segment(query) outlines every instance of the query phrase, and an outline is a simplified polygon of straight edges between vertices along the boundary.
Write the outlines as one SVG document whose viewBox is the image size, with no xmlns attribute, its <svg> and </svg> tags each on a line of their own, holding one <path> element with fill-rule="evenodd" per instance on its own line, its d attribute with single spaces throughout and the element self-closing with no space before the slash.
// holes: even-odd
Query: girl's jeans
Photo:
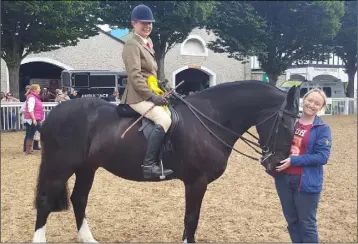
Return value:
<svg viewBox="0 0 358 244">
<path fill-rule="evenodd" d="M 287 222 L 288 226 L 287 228 L 293 243 L 317 243 L 319 242 L 316 219 L 317 209 L 320 198 L 320 193 L 313 193 L 298 191 L 298 188 L 300 184 L 300 175 L 279 174 L 275 176 L 275 183 L 278 195 L 280 199 L 284 216 Z"/>
<path fill-rule="evenodd" d="M 27 138 L 28 139 L 33 140 L 35 133 L 35 132 L 41 128 L 40 121 L 41 120 L 37 120 L 37 126 L 32 125 L 34 124 L 29 125 L 28 123 L 25 123 L 26 131 L 24 141 L 24 148 L 23 148 L 25 151 L 25 146 Z M 38 141 L 34 141 L 33 148 L 34 150 L 39 149 L 38 146 Z"/>
</svg>

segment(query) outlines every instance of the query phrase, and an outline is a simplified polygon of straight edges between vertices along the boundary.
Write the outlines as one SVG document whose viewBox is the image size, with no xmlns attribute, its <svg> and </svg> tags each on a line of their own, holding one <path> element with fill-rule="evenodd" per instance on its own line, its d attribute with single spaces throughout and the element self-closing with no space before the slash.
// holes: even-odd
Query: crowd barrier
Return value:
<svg viewBox="0 0 358 244">
<path fill-rule="evenodd" d="M 23 123 L 24 119 L 23 106 L 24 102 L 1 102 L 1 130 L 4 131 L 11 131 L 24 130 L 25 128 L 24 124 Z M 54 102 L 43 102 L 44 112 L 44 119 L 52 109 L 54 107 L 58 105 L 60 103 Z M 112 102 L 115 103 L 117 102 Z"/>
</svg>

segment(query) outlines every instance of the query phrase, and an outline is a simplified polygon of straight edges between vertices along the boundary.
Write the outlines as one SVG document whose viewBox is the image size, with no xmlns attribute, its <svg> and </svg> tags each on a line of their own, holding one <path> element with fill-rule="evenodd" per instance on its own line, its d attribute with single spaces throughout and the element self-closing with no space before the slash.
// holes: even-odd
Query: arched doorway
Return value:
<svg viewBox="0 0 358 244">
<path fill-rule="evenodd" d="M 302 82 L 306 80 L 306 79 L 303 75 L 297 74 L 292 74 L 291 76 L 290 74 L 290 79 L 288 80 L 295 81 L 302 81 Z"/>
<path fill-rule="evenodd" d="M 336 81 L 340 80 L 336 77 L 332 75 L 328 75 L 324 74 L 326 75 L 319 75 L 315 76 L 312 80 L 316 82 L 319 82 L 322 81 L 320 82 L 324 81 L 322 82 L 327 81 Z"/>
<path fill-rule="evenodd" d="M 174 87 L 183 80 L 186 82 L 176 90 L 178 93 L 187 95 L 192 92 L 200 91 L 212 86 L 216 85 L 216 74 L 210 70 L 203 66 L 199 66 L 189 65 L 190 66 L 185 66 L 173 72 L 172 87 Z"/>
<path fill-rule="evenodd" d="M 61 88 L 61 72 L 65 69 L 72 70 L 73 68 L 69 66 L 55 60 L 47 58 L 43 58 L 39 57 L 40 58 L 25 58 L 22 62 L 20 67 L 19 82 L 19 93 L 22 94 L 24 93 L 26 85 L 28 85 L 32 82 L 33 83 L 39 83 L 42 88 L 50 88 L 51 93 L 54 93 L 56 88 Z"/>
</svg>

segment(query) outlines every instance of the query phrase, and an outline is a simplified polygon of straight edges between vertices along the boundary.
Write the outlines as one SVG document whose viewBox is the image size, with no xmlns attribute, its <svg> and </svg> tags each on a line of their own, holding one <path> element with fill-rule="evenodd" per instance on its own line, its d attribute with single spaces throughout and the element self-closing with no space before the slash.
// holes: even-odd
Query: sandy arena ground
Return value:
<svg viewBox="0 0 358 244">
<path fill-rule="evenodd" d="M 183 227 L 184 199 L 184 185 L 178 180 L 159 183 L 139 183 L 127 181 L 117 177 L 102 169 L 98 169 L 90 196 L 87 211 L 88 221 L 94 237 L 100 242 L 181 242 Z M 263 167 L 256 162 L 243 157 L 233 152 L 228 167 L 223 176 L 209 186 L 205 196 L 196 237 L 198 242 L 290 242 L 280 204 L 274 186 L 273 179 L 264 172 Z M 330 161 L 325 167 L 324 187 L 318 213 L 318 223 L 321 242 L 357 242 L 357 116 L 335 116 L 323 118 L 331 126 L 333 137 L 333 147 Z M 32 242 L 35 221 L 35 212 L 33 205 L 34 190 L 40 159 L 40 153 L 26 157 L 22 152 L 23 132 L 17 133 L 2 133 L 1 142 L 1 242 Z M 51 214 L 47 227 L 47 242 L 77 242 L 75 221 L 71 205 L 70 211 Z M 69 186 L 72 192 L 74 181 L 74 175 L 70 180 Z M 236 147 L 245 151 L 245 146 L 239 142 Z"/>
</svg>

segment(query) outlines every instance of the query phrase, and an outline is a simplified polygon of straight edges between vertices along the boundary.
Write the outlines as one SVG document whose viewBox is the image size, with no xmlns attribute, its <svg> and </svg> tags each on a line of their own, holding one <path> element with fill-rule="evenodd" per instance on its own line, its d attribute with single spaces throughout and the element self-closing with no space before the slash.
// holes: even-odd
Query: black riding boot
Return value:
<svg viewBox="0 0 358 244">
<path fill-rule="evenodd" d="M 162 172 L 161 167 L 156 164 L 157 158 L 160 148 L 161 147 L 165 136 L 165 132 L 162 126 L 160 125 L 155 125 L 155 126 L 150 136 L 148 141 L 148 145 L 143 165 L 143 174 L 145 179 L 153 178 L 157 178 L 161 176 Z M 173 173 L 173 171 L 169 169 L 163 169 L 163 175 L 167 176 Z"/>
</svg>

